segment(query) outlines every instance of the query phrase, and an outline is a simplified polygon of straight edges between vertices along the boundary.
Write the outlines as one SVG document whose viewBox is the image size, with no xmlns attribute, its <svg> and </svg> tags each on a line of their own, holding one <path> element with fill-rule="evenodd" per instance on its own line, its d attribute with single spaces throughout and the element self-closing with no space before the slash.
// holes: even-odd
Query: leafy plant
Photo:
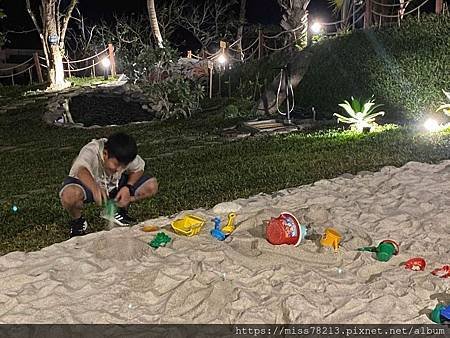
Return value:
<svg viewBox="0 0 450 338">
<path fill-rule="evenodd" d="M 148 83 L 144 88 L 147 98 L 153 103 L 151 107 L 156 112 L 156 117 L 164 120 L 175 117 L 175 118 L 182 117 L 187 118 L 200 109 L 200 102 L 204 95 L 204 87 L 201 85 L 189 79 L 183 77 L 178 74 L 174 74 L 169 78 L 158 82 Z"/>
<path fill-rule="evenodd" d="M 446 115 L 450 116 L 450 103 L 449 103 L 441 105 L 436 111 L 438 111 L 437 112 L 442 110 Z M 450 101 L 450 92 L 446 92 L 445 90 L 442 90 L 449 101 Z"/>
<path fill-rule="evenodd" d="M 379 108 L 382 104 L 376 104 L 373 98 L 361 105 L 360 101 L 352 97 L 351 98 L 351 104 L 346 100 L 338 106 L 342 107 L 350 116 L 344 116 L 336 113 L 332 114 L 337 117 L 339 122 L 350 124 L 352 129 L 355 129 L 361 132 L 365 128 L 372 128 L 375 124 L 375 118 L 378 116 L 382 116 L 386 113 L 384 111 L 376 112 L 375 113 L 375 109 Z"/>
</svg>

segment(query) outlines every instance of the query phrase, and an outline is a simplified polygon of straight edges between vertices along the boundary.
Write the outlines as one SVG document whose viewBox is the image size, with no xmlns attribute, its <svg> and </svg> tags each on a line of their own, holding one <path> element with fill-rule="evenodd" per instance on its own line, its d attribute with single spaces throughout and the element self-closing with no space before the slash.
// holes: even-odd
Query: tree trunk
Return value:
<svg viewBox="0 0 450 338">
<path fill-rule="evenodd" d="M 157 18 L 155 5 L 154 0 L 147 0 L 147 6 L 152 32 L 159 48 L 164 48 L 163 44 L 163 40 L 160 31 Z"/>
<path fill-rule="evenodd" d="M 240 5 L 239 24 L 237 35 L 238 44 L 238 48 L 240 55 L 241 61 L 243 61 L 244 57 L 244 55 L 242 51 L 242 44 L 243 30 L 245 22 L 246 10 L 246 0 L 241 0 Z"/>
<path fill-rule="evenodd" d="M 31 5 L 30 0 L 25 0 L 26 4 L 27 10 L 37 30 L 42 43 L 47 65 L 50 84 L 50 90 L 59 90 L 71 85 L 64 80 L 64 73 L 63 60 L 65 35 L 69 21 L 78 0 L 71 0 L 66 2 L 67 4 L 66 8 L 60 8 L 61 1 L 57 0 L 40 0 L 39 12 L 40 24 Z"/>
<path fill-rule="evenodd" d="M 60 35 L 57 29 L 57 17 L 55 5 L 56 5 L 55 0 L 42 0 L 44 12 L 44 38 L 46 39 L 46 43 L 49 56 L 49 71 L 50 87 L 54 89 L 60 89 L 67 86 L 64 79 L 64 72 L 62 54 L 60 47 Z M 49 41 L 49 37 L 57 38 L 57 41 Z"/>
<path fill-rule="evenodd" d="M 65 76 L 64 71 L 62 54 L 59 45 L 50 45 L 50 67 L 49 71 L 50 85 L 53 88 L 63 88 L 68 85 L 65 81 Z"/>
</svg>

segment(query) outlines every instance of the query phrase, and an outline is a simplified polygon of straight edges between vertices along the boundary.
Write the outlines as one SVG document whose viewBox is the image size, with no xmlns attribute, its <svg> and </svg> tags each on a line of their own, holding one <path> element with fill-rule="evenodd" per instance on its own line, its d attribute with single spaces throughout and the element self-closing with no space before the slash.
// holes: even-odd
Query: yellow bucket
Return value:
<svg viewBox="0 0 450 338">
<path fill-rule="evenodd" d="M 336 252 L 338 249 L 341 238 L 341 236 L 339 232 L 332 228 L 326 228 L 324 233 L 320 241 L 321 245 L 324 246 L 329 246 L 333 247 Z"/>
<path fill-rule="evenodd" d="M 206 221 L 199 217 L 192 215 L 185 215 L 183 218 L 175 220 L 171 224 L 172 227 L 175 232 L 176 233 L 180 235 L 191 236 L 198 234 L 205 223 L 205 222 Z"/>
</svg>

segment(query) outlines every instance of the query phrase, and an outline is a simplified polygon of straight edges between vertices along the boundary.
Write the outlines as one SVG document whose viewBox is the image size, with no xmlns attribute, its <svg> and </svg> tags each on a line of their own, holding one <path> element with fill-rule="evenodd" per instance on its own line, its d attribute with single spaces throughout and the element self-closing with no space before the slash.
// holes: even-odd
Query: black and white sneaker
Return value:
<svg viewBox="0 0 450 338">
<path fill-rule="evenodd" d="M 73 220 L 72 219 L 69 223 L 71 229 L 70 230 L 70 236 L 71 238 L 77 236 L 82 236 L 86 234 L 86 232 L 88 225 L 86 220 L 81 216 L 80 218 Z"/>
<path fill-rule="evenodd" d="M 133 225 L 137 223 L 136 219 L 133 218 L 128 215 L 128 210 L 124 208 L 119 208 L 112 217 L 108 217 L 107 215 L 102 215 L 102 217 L 115 224 L 119 226 L 129 226 Z"/>
</svg>

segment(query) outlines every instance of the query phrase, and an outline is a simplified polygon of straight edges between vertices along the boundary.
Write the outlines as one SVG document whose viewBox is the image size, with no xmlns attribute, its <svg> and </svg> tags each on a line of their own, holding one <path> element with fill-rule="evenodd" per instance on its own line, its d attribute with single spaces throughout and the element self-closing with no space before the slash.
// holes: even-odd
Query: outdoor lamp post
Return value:
<svg viewBox="0 0 450 338">
<path fill-rule="evenodd" d="M 111 63 L 109 57 L 104 57 L 101 62 L 104 69 L 104 80 L 108 80 L 108 71 L 110 67 Z"/>
<path fill-rule="evenodd" d="M 222 53 L 217 59 L 217 60 L 219 64 L 219 72 L 218 76 L 219 80 L 219 96 L 221 96 L 221 77 L 222 69 L 225 69 L 225 65 L 227 61 L 227 59 L 224 53 Z"/>
<path fill-rule="evenodd" d="M 226 56 L 222 53 L 218 58 L 219 59 L 217 59 L 220 65 L 223 66 L 226 64 L 227 60 Z"/>
</svg>

